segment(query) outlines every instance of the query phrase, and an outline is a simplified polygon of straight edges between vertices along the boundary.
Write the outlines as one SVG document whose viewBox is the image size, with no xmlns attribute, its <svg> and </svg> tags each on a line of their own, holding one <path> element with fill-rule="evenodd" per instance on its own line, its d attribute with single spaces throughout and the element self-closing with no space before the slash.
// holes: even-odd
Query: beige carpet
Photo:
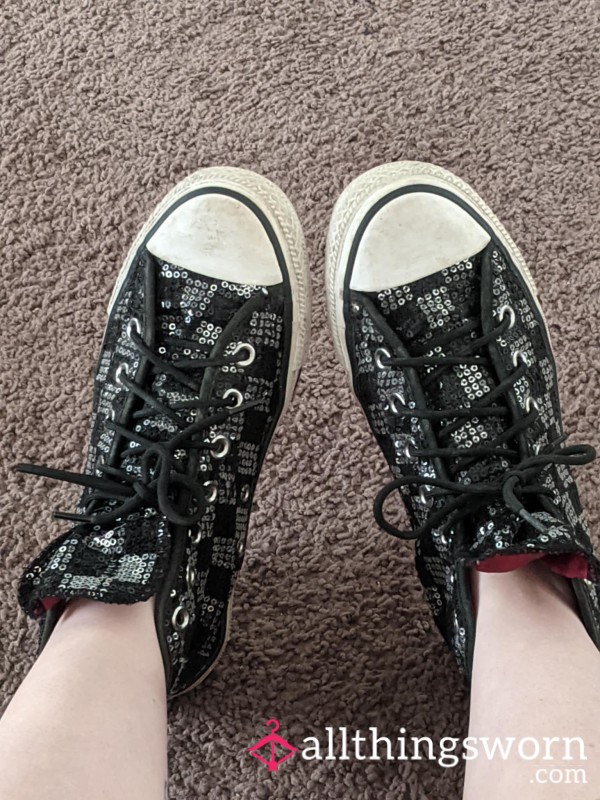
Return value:
<svg viewBox="0 0 600 800">
<path fill-rule="evenodd" d="M 174 704 L 171 714 L 172 798 L 316 800 L 323 798 L 445 800 L 459 796 L 462 773 L 433 763 L 288 762 L 273 776 L 244 751 L 265 732 L 265 719 L 279 717 L 283 735 L 297 743 L 330 725 L 432 736 L 465 735 L 468 704 L 463 684 L 430 621 L 412 566 L 412 548 L 379 533 L 371 517 L 371 499 L 387 473 L 333 353 L 323 303 L 323 258 L 327 218 L 336 197 L 353 175 L 384 161 L 404 158 L 437 161 L 473 183 L 505 222 L 529 258 L 547 312 L 560 369 L 566 424 L 576 440 L 599 444 L 600 247 L 598 20 L 594 0 L 520 2 L 449 0 L 234 0 L 129 0 L 4 0 L 0 9 L 1 249 L 1 370 L 0 681 L 3 700 L 13 693 L 34 657 L 35 633 L 17 609 L 14 595 L 21 569 L 39 546 L 59 532 L 50 511 L 73 496 L 61 487 L 15 476 L 10 467 L 21 459 L 80 469 L 87 428 L 92 372 L 114 277 L 135 232 L 157 200 L 174 182 L 199 166 L 227 163 L 256 169 L 280 184 L 296 203 L 308 237 L 315 296 L 313 344 L 298 395 L 276 438 L 264 471 L 252 525 L 249 552 L 236 596 L 233 636 L 222 664 L 202 689 Z M 580 475 L 581 493 L 595 531 L 600 523 L 600 467 L 597 463 Z"/>
</svg>

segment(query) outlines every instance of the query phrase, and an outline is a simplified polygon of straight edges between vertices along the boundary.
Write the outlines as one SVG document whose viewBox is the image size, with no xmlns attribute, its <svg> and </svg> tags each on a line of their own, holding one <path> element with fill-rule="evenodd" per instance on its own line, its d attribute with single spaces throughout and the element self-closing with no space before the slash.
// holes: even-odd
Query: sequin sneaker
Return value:
<svg viewBox="0 0 600 800">
<path fill-rule="evenodd" d="M 291 400 L 309 335 L 310 293 L 301 226 L 289 201 L 273 183 L 252 173 L 230 167 L 198 171 L 176 186 L 157 208 L 139 234 L 123 266 L 112 297 L 96 375 L 89 451 L 84 474 L 22 464 L 19 470 L 84 486 L 76 513 L 55 513 L 76 525 L 49 545 L 24 572 L 19 592 L 22 609 L 41 622 L 42 647 L 70 598 L 90 598 L 109 603 L 134 603 L 155 596 L 155 619 L 171 696 L 191 689 L 211 671 L 227 639 L 234 581 L 243 559 L 251 504 L 263 460 L 280 415 Z"/>
<path fill-rule="evenodd" d="M 329 315 L 337 352 L 347 371 L 369 423 L 394 477 L 375 500 L 375 516 L 382 529 L 401 538 L 416 540 L 416 566 L 436 622 L 468 677 L 471 671 L 475 627 L 469 580 L 470 567 L 497 572 L 512 569 L 532 559 L 544 558 L 550 568 L 571 579 L 583 622 L 596 645 L 600 645 L 599 573 L 569 465 L 587 464 L 595 456 L 591 446 L 565 446 L 553 356 L 532 278 L 519 251 L 497 218 L 468 185 L 441 168 L 411 161 L 377 167 L 358 178 L 344 191 L 334 210 L 328 241 L 327 280 Z M 399 490 L 410 520 L 410 530 L 403 531 L 386 518 L 383 501 Z"/>
</svg>

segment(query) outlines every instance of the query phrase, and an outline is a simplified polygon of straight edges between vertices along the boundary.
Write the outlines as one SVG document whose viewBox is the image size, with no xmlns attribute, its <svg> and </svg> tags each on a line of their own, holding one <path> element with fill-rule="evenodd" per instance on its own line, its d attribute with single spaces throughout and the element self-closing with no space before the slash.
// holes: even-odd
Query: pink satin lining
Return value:
<svg viewBox="0 0 600 800">
<path fill-rule="evenodd" d="M 54 597 L 47 597 L 49 598 L 44 598 L 40 600 L 41 605 L 43 606 L 44 612 L 47 612 L 61 601 L 60 598 Z"/>
<path fill-rule="evenodd" d="M 541 560 L 552 571 L 566 578 L 589 579 L 589 567 L 585 558 L 579 554 L 556 554 L 548 555 L 538 552 L 525 554 L 511 555 L 497 554 L 484 561 L 476 563 L 475 567 L 479 572 L 498 573 L 513 571 L 534 561 Z"/>
</svg>

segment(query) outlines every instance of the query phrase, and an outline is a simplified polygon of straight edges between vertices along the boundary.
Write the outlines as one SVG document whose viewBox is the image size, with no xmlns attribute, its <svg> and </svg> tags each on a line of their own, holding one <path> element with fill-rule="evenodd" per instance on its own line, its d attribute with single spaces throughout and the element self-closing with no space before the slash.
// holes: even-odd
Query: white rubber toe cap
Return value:
<svg viewBox="0 0 600 800">
<path fill-rule="evenodd" d="M 261 222 L 254 212 L 241 201 L 227 195 L 211 192 L 190 198 L 175 209 L 160 226 L 147 243 L 147 249 L 156 257 L 190 271 L 217 279 L 244 284 L 265 286 L 279 284 L 283 279 L 274 249 Z"/>
<path fill-rule="evenodd" d="M 478 253 L 490 242 L 490 236 L 473 218 L 456 203 L 440 195 L 428 192 L 412 192 L 395 198 L 382 207 L 369 222 L 361 238 L 354 263 L 350 285 L 351 289 L 367 292 L 375 292 L 416 281 Z"/>
</svg>

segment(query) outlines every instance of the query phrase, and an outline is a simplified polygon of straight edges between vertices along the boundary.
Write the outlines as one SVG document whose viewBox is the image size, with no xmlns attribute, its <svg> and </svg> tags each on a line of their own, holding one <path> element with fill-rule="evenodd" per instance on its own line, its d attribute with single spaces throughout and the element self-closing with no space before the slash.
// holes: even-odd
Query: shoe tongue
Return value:
<svg viewBox="0 0 600 800">
<path fill-rule="evenodd" d="M 198 370 L 186 368 L 186 374 L 198 384 L 202 383 L 206 371 L 200 362 L 209 356 L 229 321 L 251 296 L 254 290 L 250 287 L 209 278 L 157 259 L 158 266 L 156 320 L 156 346 L 160 355 L 175 366 L 180 359 L 199 359 Z M 149 390 L 150 394 L 166 406 L 198 400 L 198 392 L 181 384 L 176 378 L 160 372 L 154 378 Z M 152 441 L 166 441 L 181 430 L 169 417 L 161 414 L 153 414 L 141 419 L 135 427 L 135 432 Z M 123 458 L 123 468 L 135 476 L 140 477 L 140 462 L 136 454 Z M 190 424 L 195 420 L 191 409 L 186 418 L 184 411 L 177 412 Z M 208 460 L 207 455 L 199 452 L 198 456 L 202 462 Z M 166 338 L 183 340 L 179 346 Z M 193 348 L 186 348 L 185 341 L 194 342 Z M 185 460 L 186 452 L 180 451 L 179 457 Z"/>
<path fill-rule="evenodd" d="M 474 535 L 473 540 L 476 546 L 486 541 L 493 543 L 497 549 L 508 547 L 518 541 L 536 539 L 540 536 L 556 530 L 568 531 L 570 527 L 545 511 L 537 511 L 530 513 L 531 522 L 518 516 L 505 505 L 501 500 L 496 500 L 473 514 L 470 526 Z"/>
<path fill-rule="evenodd" d="M 410 355 L 450 356 L 469 349 L 470 342 L 484 335 L 481 325 L 481 289 L 483 252 L 421 280 L 379 296 L 381 311 L 405 344 Z M 434 409 L 467 408 L 496 387 L 498 381 L 492 369 L 482 364 L 447 367 L 431 384 L 425 381 L 424 392 L 428 406 Z M 504 432 L 506 424 L 504 418 L 487 416 L 465 420 L 446 438 L 441 438 L 445 445 L 462 449 L 484 445 L 495 439 Z M 510 467 L 509 461 L 496 457 L 478 460 L 457 472 L 455 480 L 466 483 L 492 480 Z M 440 338 L 468 324 L 475 323 L 473 329 L 448 343 L 438 344 Z M 434 368 L 425 367 L 417 369 L 423 381 Z M 447 423 L 436 426 L 438 434 Z"/>
<path fill-rule="evenodd" d="M 153 509 L 132 513 L 115 523 L 91 526 L 87 523 L 79 524 L 53 542 L 44 550 L 29 567 L 22 579 L 19 591 L 20 604 L 30 615 L 39 616 L 49 609 L 52 601 L 81 597 L 114 603 L 130 603 L 145 600 L 156 593 L 167 569 L 171 543 L 171 534 L 166 520 Z"/>
<path fill-rule="evenodd" d="M 145 548 L 152 549 L 149 543 L 163 536 L 166 528 L 166 522 L 160 513 L 153 509 L 133 512 L 113 522 L 107 522 L 91 526 L 87 523 L 83 523 L 72 529 L 71 534 L 85 542 L 87 548 L 109 555 L 117 553 L 121 554 L 130 549 L 135 552 L 143 541 Z"/>
</svg>

